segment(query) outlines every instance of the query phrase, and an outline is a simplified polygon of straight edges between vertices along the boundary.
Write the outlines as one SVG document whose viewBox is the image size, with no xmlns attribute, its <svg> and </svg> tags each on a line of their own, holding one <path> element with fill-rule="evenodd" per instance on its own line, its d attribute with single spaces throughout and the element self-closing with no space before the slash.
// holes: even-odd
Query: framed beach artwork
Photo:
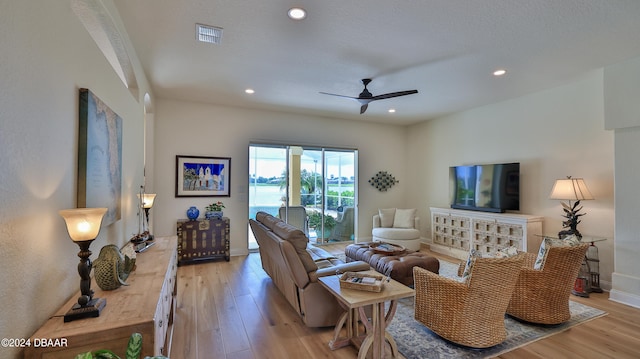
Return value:
<svg viewBox="0 0 640 359">
<path fill-rule="evenodd" d="M 225 157 L 214 157 L 188 156 L 176 155 L 176 197 L 201 197 L 230 196 L 230 174 L 231 158 Z"/>
<path fill-rule="evenodd" d="M 115 222 L 121 218 L 121 186 L 122 156 L 122 119 L 93 93 L 89 89 L 81 88 L 79 92 L 79 130 L 77 207 L 84 208 L 104 207 L 108 208 L 101 225 L 106 226 Z"/>
</svg>

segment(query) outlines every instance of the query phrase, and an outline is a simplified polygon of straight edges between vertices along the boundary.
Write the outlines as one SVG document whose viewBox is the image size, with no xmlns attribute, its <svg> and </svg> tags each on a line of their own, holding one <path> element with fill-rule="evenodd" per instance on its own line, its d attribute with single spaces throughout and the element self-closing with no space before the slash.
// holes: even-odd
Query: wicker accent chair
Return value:
<svg viewBox="0 0 640 359">
<path fill-rule="evenodd" d="M 344 241 L 349 241 L 353 239 L 352 237 L 354 234 L 354 207 L 341 207 L 343 206 L 337 208 L 338 215 L 336 221 L 336 225 L 333 229 L 331 235 L 331 240 Z"/>
<path fill-rule="evenodd" d="M 569 308 L 569 297 L 589 245 L 585 243 L 571 247 L 550 247 L 542 268 L 538 270 L 533 269 L 537 255 L 533 253 L 525 253 L 525 261 L 519 275 L 517 283 L 507 310 L 508 315 L 527 322 L 542 324 L 558 324 L 568 321 L 571 316 Z"/>
<path fill-rule="evenodd" d="M 453 279 L 442 277 L 434 273 L 414 266 L 415 302 L 415 319 L 443 338 L 457 344 L 474 348 L 487 348 L 503 342 L 506 338 L 506 332 L 504 324 L 505 313 L 521 267 L 524 259 L 522 253 L 512 257 L 504 258 L 477 258 L 471 272 L 471 276 L 466 284 Z"/>
</svg>

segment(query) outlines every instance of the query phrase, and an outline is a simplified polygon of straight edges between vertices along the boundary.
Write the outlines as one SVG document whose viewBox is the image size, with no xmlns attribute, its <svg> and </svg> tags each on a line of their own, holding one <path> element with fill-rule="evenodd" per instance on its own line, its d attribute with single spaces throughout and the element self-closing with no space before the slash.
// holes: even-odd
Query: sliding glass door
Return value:
<svg viewBox="0 0 640 359">
<path fill-rule="evenodd" d="M 304 231 L 313 243 L 320 244 L 336 241 L 353 240 L 355 231 L 356 194 L 357 190 L 356 183 L 357 151 L 351 150 L 285 145 L 274 145 L 252 144 L 249 149 L 249 216 L 253 219 L 258 211 L 265 211 L 286 221 Z M 250 248 L 255 247 L 250 233 Z"/>
</svg>

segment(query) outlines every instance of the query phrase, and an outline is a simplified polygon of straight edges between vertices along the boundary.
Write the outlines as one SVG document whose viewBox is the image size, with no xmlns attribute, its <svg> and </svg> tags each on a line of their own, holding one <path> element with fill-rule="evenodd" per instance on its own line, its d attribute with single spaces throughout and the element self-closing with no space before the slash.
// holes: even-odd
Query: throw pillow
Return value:
<svg viewBox="0 0 640 359">
<path fill-rule="evenodd" d="M 497 250 L 494 256 L 496 258 L 505 258 L 512 257 L 518 255 L 519 252 L 517 247 L 513 246 L 508 246 L 510 247 L 501 248 Z"/>
<path fill-rule="evenodd" d="M 393 223 L 393 228 L 414 228 L 414 219 L 416 215 L 417 209 L 396 209 L 394 218 Z"/>
<path fill-rule="evenodd" d="M 387 209 L 379 209 L 379 215 L 381 223 L 381 227 L 385 228 L 389 228 L 393 226 L 396 209 L 394 208 L 391 208 Z"/>
<path fill-rule="evenodd" d="M 553 246 L 576 246 L 581 243 L 578 237 L 573 235 L 562 239 L 557 239 L 553 238 L 545 237 L 541 243 L 538 254 L 534 263 L 534 269 L 539 270 L 543 268 L 549 248 Z"/>
<path fill-rule="evenodd" d="M 473 267 L 477 258 L 482 258 L 482 253 L 473 249 L 472 248 L 467 259 L 465 267 L 463 271 L 462 277 L 460 277 L 460 281 L 464 283 L 468 283 L 469 279 L 470 280 Z"/>
</svg>

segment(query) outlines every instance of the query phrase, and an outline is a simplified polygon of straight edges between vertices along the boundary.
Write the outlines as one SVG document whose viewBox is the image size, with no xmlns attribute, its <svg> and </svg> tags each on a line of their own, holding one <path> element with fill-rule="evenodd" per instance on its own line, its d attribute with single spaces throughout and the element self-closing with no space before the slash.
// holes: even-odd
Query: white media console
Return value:
<svg viewBox="0 0 640 359">
<path fill-rule="evenodd" d="M 508 213 L 498 213 L 431 207 L 431 250 L 461 259 L 466 259 L 471 248 L 484 253 L 491 253 L 500 248 L 514 246 L 523 251 L 537 252 L 542 238 L 539 236 L 543 234 L 543 216 L 538 216 Z"/>
</svg>

